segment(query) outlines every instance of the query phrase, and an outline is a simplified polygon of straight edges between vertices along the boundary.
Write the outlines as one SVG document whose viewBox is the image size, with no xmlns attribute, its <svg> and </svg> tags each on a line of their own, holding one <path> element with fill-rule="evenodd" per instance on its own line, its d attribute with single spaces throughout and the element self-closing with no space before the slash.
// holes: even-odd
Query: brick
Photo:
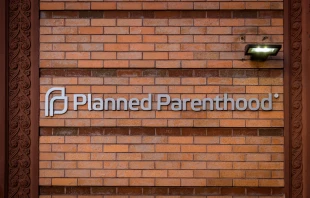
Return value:
<svg viewBox="0 0 310 198">
<path fill-rule="evenodd" d="M 91 170 L 91 177 L 116 177 L 116 170 Z"/>
<path fill-rule="evenodd" d="M 207 151 L 207 147 L 204 145 L 182 145 L 181 148 L 181 152 L 205 152 Z"/>
<path fill-rule="evenodd" d="M 167 42 L 167 36 L 165 35 L 143 35 L 143 42 L 148 43 L 161 43 L 165 42 L 163 43 Z"/>
<path fill-rule="evenodd" d="M 207 186 L 232 186 L 232 179 L 207 179 Z"/>
<path fill-rule="evenodd" d="M 142 153 L 142 155 L 140 159 L 145 160 L 167 160 L 167 154 L 163 153 Z"/>
<path fill-rule="evenodd" d="M 155 32 L 155 28 L 153 27 L 130 27 L 130 34 L 139 34 L 143 35 L 148 34 L 154 34 Z"/>
<path fill-rule="evenodd" d="M 168 26 L 168 19 L 144 19 L 143 22 L 143 26 Z"/>
<path fill-rule="evenodd" d="M 154 162 L 130 162 L 129 164 L 129 168 L 132 169 L 154 169 L 155 165 L 154 167 Z"/>
<path fill-rule="evenodd" d="M 245 9 L 245 2 L 220 2 L 220 9 L 224 9 L 222 10 L 226 9 L 231 10 L 235 9 L 240 10 Z"/>
<path fill-rule="evenodd" d="M 155 183 L 156 186 L 180 186 L 180 179 L 168 179 L 164 178 L 166 179 L 160 178 L 156 178 Z"/>
<path fill-rule="evenodd" d="M 220 170 L 220 177 L 223 178 L 245 178 L 245 171 L 241 170 Z"/>
<path fill-rule="evenodd" d="M 104 164 L 104 169 L 127 169 L 129 168 L 128 163 L 129 162 L 119 161 L 105 161 Z"/>
<path fill-rule="evenodd" d="M 166 162 L 162 161 L 161 163 L 161 161 L 157 161 L 156 163 L 155 161 L 155 165 L 156 169 L 180 169 L 181 165 L 180 166 L 180 162 Z"/>
<path fill-rule="evenodd" d="M 88 19 L 65 19 L 65 25 L 68 26 L 89 26 L 90 24 L 90 20 Z"/>
<path fill-rule="evenodd" d="M 193 24 L 193 19 L 169 19 L 169 26 L 192 26 Z"/>
<path fill-rule="evenodd" d="M 207 169 L 232 169 L 232 162 L 207 162 Z"/>
<path fill-rule="evenodd" d="M 220 144 L 245 144 L 245 138 L 243 137 L 221 137 L 220 140 Z"/>
<path fill-rule="evenodd" d="M 149 177 L 153 178 L 162 177 L 167 177 L 167 170 L 142 170 L 142 177 Z"/>
<path fill-rule="evenodd" d="M 284 163 L 282 162 L 259 162 L 259 169 L 269 170 L 272 169 L 284 169 Z"/>
<path fill-rule="evenodd" d="M 103 163 L 99 161 L 92 161 L 91 163 L 86 161 L 80 161 L 82 162 L 78 162 L 77 165 L 78 168 L 93 169 L 101 169 L 103 167 Z"/>
<path fill-rule="evenodd" d="M 181 51 L 205 51 L 205 45 L 203 44 L 181 44 Z"/>
<path fill-rule="evenodd" d="M 193 143 L 193 138 L 191 137 L 168 137 L 168 143 L 174 144 L 178 143 L 176 144 L 188 144 Z"/>
<path fill-rule="evenodd" d="M 129 34 L 129 27 L 105 27 L 104 30 L 104 34 Z"/>
<path fill-rule="evenodd" d="M 166 10 L 167 8 L 167 3 L 163 2 L 143 2 L 143 9 L 146 10 Z"/>
<path fill-rule="evenodd" d="M 140 35 L 118 35 L 117 38 L 117 42 L 127 43 L 131 43 L 142 42 L 142 36 Z"/>
<path fill-rule="evenodd" d="M 104 185 L 107 186 L 128 186 L 129 184 L 129 183 L 128 179 L 118 178 L 104 178 Z"/>
<path fill-rule="evenodd" d="M 40 42 L 50 43 L 59 42 L 64 42 L 65 40 L 65 39 L 64 35 L 41 35 L 40 38 Z"/>
<path fill-rule="evenodd" d="M 51 178 L 56 177 L 64 177 L 64 170 L 39 170 L 39 177 L 53 177 Z"/>
<path fill-rule="evenodd" d="M 104 68 L 124 68 L 129 67 L 129 65 L 128 61 L 124 60 L 126 61 L 116 60 L 117 61 L 111 60 L 109 60 L 111 61 L 106 60 L 105 62 L 104 60 Z"/>
<path fill-rule="evenodd" d="M 154 186 L 155 180 L 151 178 L 133 178 L 132 179 L 131 178 L 129 182 L 130 184 L 128 185 L 133 186 Z"/>
<path fill-rule="evenodd" d="M 90 160 L 90 153 L 65 153 L 65 160 Z"/>
<path fill-rule="evenodd" d="M 64 143 L 64 137 L 60 136 L 42 136 L 39 138 L 40 144 L 43 143 Z"/>
<path fill-rule="evenodd" d="M 210 178 L 218 178 L 219 176 L 219 171 L 217 170 L 194 170 L 194 177 L 198 177 L 199 179 L 199 177 Z"/>
<path fill-rule="evenodd" d="M 63 10 L 64 8 L 64 2 L 41 2 L 40 5 L 40 10 Z"/>
<path fill-rule="evenodd" d="M 66 52 L 66 59 L 90 59 L 90 53 L 88 52 Z"/>
<path fill-rule="evenodd" d="M 155 147 L 155 151 L 158 152 L 180 152 L 180 145 L 156 145 Z"/>
<path fill-rule="evenodd" d="M 205 18 L 203 19 L 194 19 L 194 26 L 201 26 L 205 27 L 208 26 L 206 27 L 213 26 L 218 26 L 220 25 L 219 20 L 220 19 L 215 19 Z"/>
<path fill-rule="evenodd" d="M 207 28 L 205 27 L 181 27 L 181 34 L 206 34 L 207 32 Z"/>
<path fill-rule="evenodd" d="M 116 8 L 116 2 L 91 2 L 91 10 L 115 10 Z"/>
<path fill-rule="evenodd" d="M 84 2 L 66 2 L 65 7 L 66 10 L 89 10 L 90 8 L 90 3 Z"/>
<path fill-rule="evenodd" d="M 208 145 L 207 147 L 207 151 L 210 152 L 232 152 L 232 146 L 230 145 Z"/>
<path fill-rule="evenodd" d="M 258 180 L 256 179 L 235 179 L 233 182 L 234 185 L 237 186 L 258 186 Z"/>
<path fill-rule="evenodd" d="M 219 42 L 219 36 L 215 35 L 194 35 L 194 42 L 199 42 L 197 43 L 204 42 L 202 43 L 207 42 L 208 42 L 212 43 Z"/>
<path fill-rule="evenodd" d="M 40 25 L 43 26 L 64 26 L 64 19 L 40 19 Z"/>
<path fill-rule="evenodd" d="M 174 177 L 178 178 L 187 177 L 193 177 L 193 170 L 168 170 L 168 177 Z"/>
<path fill-rule="evenodd" d="M 104 152 L 128 152 L 128 145 L 104 145 Z"/>
<path fill-rule="evenodd" d="M 166 52 L 143 52 L 143 59 L 149 60 L 150 59 L 154 59 L 159 60 L 168 59 L 168 53 Z"/>
<path fill-rule="evenodd" d="M 180 61 L 156 61 L 156 68 L 179 68 L 180 66 Z"/>
<path fill-rule="evenodd" d="M 256 162 L 233 162 L 233 169 L 258 169 L 258 163 Z"/>
<path fill-rule="evenodd" d="M 129 44 L 104 44 L 104 50 L 107 51 L 128 51 L 129 49 Z"/>
<path fill-rule="evenodd" d="M 97 60 L 79 60 L 78 63 L 78 67 L 81 68 L 102 68 L 103 66 L 103 61 Z M 79 84 L 102 84 L 102 79 L 84 79 L 79 78 Z M 94 56 L 92 52 L 91 57 L 94 58 L 93 56 Z"/>
<path fill-rule="evenodd" d="M 219 156 L 221 161 L 245 161 L 246 157 L 246 155 L 245 154 L 235 153 L 221 153 Z"/>
<path fill-rule="evenodd" d="M 65 176 L 68 177 L 90 177 L 90 170 L 65 170 Z"/>
<path fill-rule="evenodd" d="M 141 10 L 142 8 L 142 3 L 140 2 L 117 2 L 117 9 L 120 10 Z"/>
<path fill-rule="evenodd" d="M 107 43 L 117 42 L 116 41 L 116 35 L 91 35 L 91 42 Z"/>
<path fill-rule="evenodd" d="M 207 163 L 205 162 L 181 162 L 181 169 L 196 169 L 194 170 L 201 169 L 206 169 L 207 165 Z"/>
<path fill-rule="evenodd" d="M 270 3 L 268 2 L 246 2 L 246 9 L 270 9 Z"/>
<path fill-rule="evenodd" d="M 179 51 L 180 49 L 180 45 L 178 44 L 156 44 L 155 46 L 155 50 L 158 51 Z"/>
<path fill-rule="evenodd" d="M 86 42 L 90 42 L 90 35 L 66 35 L 66 42 L 75 42 L 73 43 L 78 42 L 84 42 L 82 43 Z"/>
<path fill-rule="evenodd" d="M 282 179 L 263 179 L 259 180 L 259 186 L 278 187 L 283 187 L 284 185 L 284 180 Z"/>
<path fill-rule="evenodd" d="M 138 145 L 129 145 L 129 152 L 154 152 L 154 145 L 145 145 L 142 144 Z"/>
<path fill-rule="evenodd" d="M 130 64 L 129 67 L 134 68 L 151 68 L 155 67 L 155 61 L 141 60 L 131 60 L 129 64 Z"/>
<path fill-rule="evenodd" d="M 231 51 L 231 44 L 206 44 L 206 51 Z"/>
<path fill-rule="evenodd" d="M 188 43 L 193 42 L 193 38 L 194 39 L 192 35 L 169 35 L 168 38 L 169 43 Z"/>
<path fill-rule="evenodd" d="M 117 177 L 141 177 L 142 175 L 142 171 L 140 170 L 117 170 Z"/>
<path fill-rule="evenodd" d="M 204 59 L 202 60 L 208 59 L 206 60 L 211 59 L 219 59 L 219 52 L 194 52 L 194 59 Z"/>
<path fill-rule="evenodd" d="M 193 9 L 193 3 L 191 2 L 168 2 L 168 9 L 173 10 L 184 10 Z"/>
<path fill-rule="evenodd" d="M 127 59 L 125 60 L 132 59 L 142 59 L 142 53 L 140 52 L 118 52 L 117 55 L 117 59 Z"/>
<path fill-rule="evenodd" d="M 102 145 L 90 144 L 85 144 L 81 145 L 78 145 L 78 152 L 102 152 Z"/>
<path fill-rule="evenodd" d="M 52 178 L 52 185 L 55 186 L 76 186 L 77 184 L 77 179 L 75 178 Z"/>
<path fill-rule="evenodd" d="M 167 35 L 172 34 L 180 34 L 180 27 L 156 27 L 155 30 L 155 34 L 169 34 Z"/>
<path fill-rule="evenodd" d="M 206 184 L 206 179 L 181 179 L 181 185 L 184 186 L 205 186 Z"/>
<path fill-rule="evenodd" d="M 64 158 L 64 154 L 62 153 L 40 153 L 39 158 L 41 160 L 63 160 Z"/>
<path fill-rule="evenodd" d="M 194 2 L 194 9 L 197 10 L 201 10 L 199 9 L 206 10 L 210 10 L 214 9 L 218 10 L 220 8 L 219 6 L 219 2 Z"/>
<path fill-rule="evenodd" d="M 271 174 L 271 172 L 270 171 L 262 170 L 247 170 L 246 173 L 246 178 L 270 178 Z"/>
<path fill-rule="evenodd" d="M 101 178 L 78 178 L 78 185 L 81 186 L 89 186 L 87 185 L 96 186 L 102 186 L 103 182 Z"/>
</svg>

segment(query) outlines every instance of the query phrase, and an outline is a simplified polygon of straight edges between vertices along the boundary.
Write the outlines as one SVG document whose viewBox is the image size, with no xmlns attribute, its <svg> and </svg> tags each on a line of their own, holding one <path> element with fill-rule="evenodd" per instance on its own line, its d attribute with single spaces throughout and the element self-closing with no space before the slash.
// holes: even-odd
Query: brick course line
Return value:
<svg viewBox="0 0 310 198">
<path fill-rule="evenodd" d="M 144 135 L 151 136 L 283 136 L 283 128 L 189 128 L 159 128 L 137 127 L 125 127 L 121 128 L 117 127 L 113 128 L 105 127 L 40 127 L 40 136 L 90 136 L 94 135 L 95 136 L 102 135 L 123 136 L 123 135 L 130 136 Z"/>
<path fill-rule="evenodd" d="M 141 18 L 151 19 L 160 18 L 166 19 L 168 18 L 172 19 L 189 18 L 263 18 L 267 19 L 274 18 L 283 18 L 283 11 L 281 10 L 223 10 L 191 11 L 178 10 L 176 11 L 123 11 L 86 11 L 72 10 L 68 11 L 62 10 L 54 10 L 42 11 L 41 9 L 40 14 L 40 19 L 74 18 L 76 19 L 81 18 L 85 19 L 94 18 L 105 18 L 116 19 Z"/>
<path fill-rule="evenodd" d="M 196 186 L 188 187 L 143 187 L 139 186 L 133 187 L 116 187 L 106 186 L 102 187 L 96 186 L 79 187 L 75 186 L 40 186 L 40 195 L 82 195 L 80 194 L 87 195 L 138 195 L 142 196 L 151 195 L 189 195 L 193 196 L 194 195 L 198 196 L 209 195 L 217 196 L 224 195 L 262 196 L 269 196 L 273 195 L 278 196 L 284 194 L 284 188 L 280 187 L 217 187 L 194 187 Z"/>
<path fill-rule="evenodd" d="M 279 69 L 224 69 L 40 69 L 40 77 L 216 77 L 239 78 L 267 77 L 276 78 L 283 78 L 283 68 Z"/>
</svg>

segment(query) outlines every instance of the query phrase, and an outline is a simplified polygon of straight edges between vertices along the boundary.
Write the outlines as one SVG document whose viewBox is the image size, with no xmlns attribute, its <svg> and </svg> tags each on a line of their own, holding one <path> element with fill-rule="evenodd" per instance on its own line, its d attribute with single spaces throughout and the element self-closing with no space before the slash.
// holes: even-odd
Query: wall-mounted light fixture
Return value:
<svg viewBox="0 0 310 198">
<path fill-rule="evenodd" d="M 281 45 L 277 45 L 259 44 L 247 44 L 245 48 L 245 55 L 249 55 L 251 56 L 251 60 L 264 61 L 269 57 L 267 56 L 276 56 L 279 51 L 280 50 L 282 46 Z"/>
</svg>

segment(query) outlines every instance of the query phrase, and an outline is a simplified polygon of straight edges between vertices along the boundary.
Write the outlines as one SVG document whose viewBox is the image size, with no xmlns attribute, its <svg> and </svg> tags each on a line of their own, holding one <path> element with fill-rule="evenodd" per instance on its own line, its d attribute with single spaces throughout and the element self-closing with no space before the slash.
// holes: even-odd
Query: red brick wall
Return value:
<svg viewBox="0 0 310 198">
<path fill-rule="evenodd" d="M 190 195 L 196 197 L 213 195 L 229 197 L 246 196 L 282 197 L 284 183 L 283 174 L 284 159 L 283 152 L 283 52 L 265 62 L 255 62 L 244 56 L 244 46 L 249 43 L 264 43 L 283 44 L 283 1 L 236 2 L 224 1 L 205 2 L 193 1 L 138 2 L 112 1 L 99 2 L 57 1 L 41 1 L 40 54 L 41 109 L 40 120 L 40 198 L 76 197 L 158 197 Z M 273 111 L 261 111 L 172 111 L 168 108 L 161 111 L 87 111 L 87 106 L 80 107 L 79 111 L 74 111 L 71 99 L 67 114 L 48 118 L 44 116 L 44 97 L 47 90 L 55 86 L 65 87 L 68 97 L 75 93 L 92 93 L 94 97 L 108 97 L 141 98 L 146 97 L 148 93 L 166 93 L 173 97 L 186 98 L 196 98 L 213 97 L 219 94 L 228 93 L 230 97 L 263 98 L 269 93 L 278 93 L 280 97 L 273 100 Z M 62 104 L 57 102 L 56 107 L 61 108 Z"/>
</svg>

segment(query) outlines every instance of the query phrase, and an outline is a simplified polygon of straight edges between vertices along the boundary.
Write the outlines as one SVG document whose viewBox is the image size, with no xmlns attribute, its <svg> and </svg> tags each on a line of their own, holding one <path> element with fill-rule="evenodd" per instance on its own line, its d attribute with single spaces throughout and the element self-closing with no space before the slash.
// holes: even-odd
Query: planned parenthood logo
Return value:
<svg viewBox="0 0 310 198">
<path fill-rule="evenodd" d="M 51 116 L 51 117 L 55 115 L 60 115 L 66 113 L 68 109 L 68 97 L 66 96 L 65 89 L 64 87 L 55 87 L 57 88 L 52 88 L 48 90 L 45 96 L 45 115 L 46 117 Z M 62 110 L 55 110 L 54 112 L 54 102 L 57 100 L 63 101 L 63 103 L 64 105 Z M 50 95 L 55 91 L 60 91 L 61 95 L 59 96 L 54 96 L 49 100 Z"/>
<path fill-rule="evenodd" d="M 92 98 L 92 94 L 73 94 L 73 110 L 78 111 L 80 106 L 88 105 L 87 106 L 88 111 L 149 111 L 154 110 L 161 111 L 164 107 L 169 109 L 172 111 L 185 111 L 190 110 L 198 112 L 201 111 L 229 111 L 227 110 L 236 111 L 246 111 L 244 110 L 255 111 L 259 110 L 268 111 L 272 110 L 273 100 L 272 93 L 269 93 L 267 98 L 263 98 L 260 100 L 257 98 L 231 98 L 225 92 L 222 96 L 218 95 L 213 98 L 196 98 L 192 99 L 188 98 L 172 98 L 167 94 L 156 94 L 153 98 L 153 95 L 149 93 L 147 97 L 142 99 L 134 98 L 127 99 L 125 98 Z M 45 96 L 45 116 L 47 117 L 66 113 L 68 109 L 68 96 L 66 96 L 65 87 L 55 87 L 48 90 Z M 63 110 L 54 110 L 54 105 L 56 101 L 59 103 L 63 103 Z M 274 98 L 278 98 L 279 94 L 274 94 Z M 156 105 L 152 105 L 154 99 L 156 101 Z"/>
</svg>

